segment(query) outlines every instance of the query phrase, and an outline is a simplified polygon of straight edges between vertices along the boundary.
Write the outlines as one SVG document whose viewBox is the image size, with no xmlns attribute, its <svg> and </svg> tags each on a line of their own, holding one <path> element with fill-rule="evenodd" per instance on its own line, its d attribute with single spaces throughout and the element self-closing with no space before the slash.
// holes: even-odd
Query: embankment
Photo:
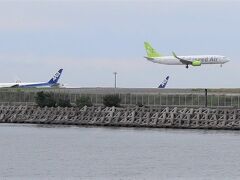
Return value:
<svg viewBox="0 0 240 180">
<path fill-rule="evenodd" d="M 236 130 L 240 129 L 240 109 L 212 108 L 201 108 L 167 107 L 148 107 L 150 108 L 142 107 L 126 108 L 92 107 L 76 108 L 78 107 L 64 108 L 57 107 L 55 108 L 43 108 L 32 106 L 0 106 L 0 123 L 26 123 L 49 124 L 85 125 L 106 126 L 118 126 L 141 127 L 166 128 L 184 128 L 215 129 L 225 129 Z"/>
</svg>

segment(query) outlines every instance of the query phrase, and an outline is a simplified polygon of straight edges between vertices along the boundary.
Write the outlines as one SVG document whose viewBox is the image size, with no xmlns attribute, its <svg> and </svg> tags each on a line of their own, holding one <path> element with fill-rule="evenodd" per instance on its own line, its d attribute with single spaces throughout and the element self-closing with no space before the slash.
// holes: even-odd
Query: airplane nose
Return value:
<svg viewBox="0 0 240 180">
<path fill-rule="evenodd" d="M 230 59 L 228 58 L 224 58 L 224 61 L 225 63 L 230 61 Z"/>
</svg>

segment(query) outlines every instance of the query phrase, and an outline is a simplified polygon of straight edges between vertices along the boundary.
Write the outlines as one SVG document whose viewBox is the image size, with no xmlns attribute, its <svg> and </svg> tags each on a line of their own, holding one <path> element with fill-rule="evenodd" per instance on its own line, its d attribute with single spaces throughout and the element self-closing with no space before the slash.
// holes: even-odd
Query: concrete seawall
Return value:
<svg viewBox="0 0 240 180">
<path fill-rule="evenodd" d="M 104 126 L 118 126 L 141 127 L 166 128 L 174 128 L 219 129 L 240 130 L 240 109 L 212 108 L 195 108 L 173 107 L 152 107 L 148 108 L 144 107 L 125 108 L 105 107 L 84 107 L 80 109 L 76 107 L 66 108 L 57 107 L 55 108 L 43 108 L 32 106 L 0 106 L 0 123 L 26 123 L 49 124 L 87 125 Z"/>
</svg>

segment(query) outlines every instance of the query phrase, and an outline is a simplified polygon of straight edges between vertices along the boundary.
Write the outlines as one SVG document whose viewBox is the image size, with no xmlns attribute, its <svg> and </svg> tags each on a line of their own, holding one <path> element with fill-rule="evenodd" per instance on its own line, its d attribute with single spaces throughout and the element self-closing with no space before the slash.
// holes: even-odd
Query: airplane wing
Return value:
<svg viewBox="0 0 240 180">
<path fill-rule="evenodd" d="M 149 57 L 145 56 L 143 57 L 149 60 L 154 60 L 154 58 L 153 57 Z"/>
<path fill-rule="evenodd" d="M 9 87 L 11 88 L 15 88 L 19 87 L 19 84 L 15 84 L 11 86 Z"/>
<path fill-rule="evenodd" d="M 186 60 L 179 57 L 173 52 L 172 51 L 173 56 L 177 59 L 182 63 L 188 65 L 188 64 L 192 64 L 192 61 Z"/>
<path fill-rule="evenodd" d="M 9 83 L 3 84 L 5 83 L 0 83 L 0 88 L 15 88 L 19 87 L 19 84 L 10 83 L 8 84 Z"/>
</svg>

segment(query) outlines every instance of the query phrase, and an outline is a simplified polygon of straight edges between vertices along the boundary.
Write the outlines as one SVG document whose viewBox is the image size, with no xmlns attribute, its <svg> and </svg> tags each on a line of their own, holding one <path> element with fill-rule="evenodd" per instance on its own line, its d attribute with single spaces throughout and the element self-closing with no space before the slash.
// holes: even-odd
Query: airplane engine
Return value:
<svg viewBox="0 0 240 180">
<path fill-rule="evenodd" d="M 201 66 L 202 62 L 200 60 L 196 60 L 192 62 L 192 66 Z"/>
</svg>

